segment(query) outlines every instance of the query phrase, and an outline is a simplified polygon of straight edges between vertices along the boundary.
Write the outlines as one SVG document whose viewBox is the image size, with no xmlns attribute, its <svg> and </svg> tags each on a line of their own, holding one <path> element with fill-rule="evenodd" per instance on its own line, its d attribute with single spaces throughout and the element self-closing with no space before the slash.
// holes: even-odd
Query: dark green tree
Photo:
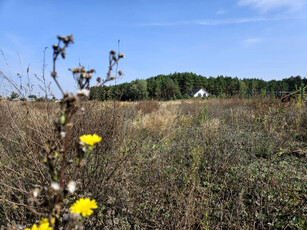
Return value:
<svg viewBox="0 0 307 230">
<path fill-rule="evenodd" d="M 11 94 L 9 98 L 7 99 L 12 100 L 19 98 L 19 94 L 13 91 L 12 93 L 11 91 Z"/>
<path fill-rule="evenodd" d="M 36 101 L 37 100 L 37 96 L 35 95 L 29 95 L 28 98 L 30 99 L 34 99 Z"/>
</svg>

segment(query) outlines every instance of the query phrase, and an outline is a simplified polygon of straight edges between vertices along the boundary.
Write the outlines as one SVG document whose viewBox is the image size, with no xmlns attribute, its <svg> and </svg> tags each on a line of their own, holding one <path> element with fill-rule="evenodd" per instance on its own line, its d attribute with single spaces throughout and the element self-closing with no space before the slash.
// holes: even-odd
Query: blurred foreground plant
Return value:
<svg viewBox="0 0 307 230">
<path fill-rule="evenodd" d="M 29 200 L 29 210 L 39 216 L 43 217 L 38 225 L 33 224 L 31 228 L 24 228 L 28 230 L 49 230 L 62 228 L 75 229 L 84 229 L 82 222 L 83 218 L 93 214 L 93 210 L 98 208 L 96 201 L 88 198 L 80 198 L 75 203 L 70 206 L 70 213 L 65 204 L 70 203 L 69 198 L 76 190 L 76 182 L 68 180 L 72 175 L 67 175 L 66 165 L 70 165 L 73 167 L 84 167 L 86 164 L 86 159 L 93 149 L 95 144 L 99 143 L 102 138 L 96 134 L 87 134 L 80 136 L 79 152 L 75 159 L 67 159 L 67 149 L 69 149 L 71 132 L 73 125 L 73 118 L 77 111 L 82 109 L 83 102 L 87 100 L 89 93 L 91 79 L 96 70 L 92 69 L 87 71 L 83 66 L 78 67 L 74 69 L 69 69 L 72 73 L 76 81 L 79 88 L 76 95 L 72 94 L 64 93 L 58 81 L 58 75 L 56 71 L 56 62 L 60 55 L 64 60 L 66 56 L 66 49 L 70 44 L 74 43 L 73 36 L 70 35 L 66 37 L 58 36 L 58 44 L 53 46 L 53 70 L 51 74 L 63 96 L 60 103 L 61 109 L 58 115 L 58 119 L 54 121 L 54 135 L 48 140 L 43 149 L 45 156 L 44 162 L 47 167 L 49 175 L 46 181 L 46 186 L 40 189 L 37 188 L 32 191 Z M 110 51 L 110 66 L 106 78 L 102 81 L 98 76 L 97 81 L 100 86 L 107 82 L 115 79 L 122 75 L 121 71 L 117 72 L 115 77 L 111 76 L 114 66 L 118 67 L 118 62 L 124 55 L 120 53 L 117 55 L 115 51 Z M 12 226 L 12 229 L 25 229 L 21 226 Z"/>
</svg>

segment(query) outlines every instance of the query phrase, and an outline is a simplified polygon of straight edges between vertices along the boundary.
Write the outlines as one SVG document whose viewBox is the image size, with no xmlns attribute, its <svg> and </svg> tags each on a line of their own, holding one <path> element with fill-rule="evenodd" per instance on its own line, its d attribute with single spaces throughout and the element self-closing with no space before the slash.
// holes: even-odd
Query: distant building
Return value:
<svg viewBox="0 0 307 230">
<path fill-rule="evenodd" d="M 189 95 L 195 97 L 208 97 L 209 95 L 209 93 L 205 90 L 202 88 L 197 88 L 199 89 L 195 89 L 191 91 Z"/>
<path fill-rule="evenodd" d="M 37 100 L 34 99 L 36 98 L 28 98 L 27 100 L 32 102 Z"/>
</svg>

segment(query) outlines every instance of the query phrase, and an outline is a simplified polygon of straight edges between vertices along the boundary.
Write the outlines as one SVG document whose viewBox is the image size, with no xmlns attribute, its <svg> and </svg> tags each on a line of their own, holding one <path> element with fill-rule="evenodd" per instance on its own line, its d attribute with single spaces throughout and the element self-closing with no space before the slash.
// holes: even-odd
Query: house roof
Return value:
<svg viewBox="0 0 307 230">
<path fill-rule="evenodd" d="M 193 94 L 197 94 L 196 93 L 201 90 L 207 91 L 202 88 L 196 88 L 198 89 L 194 89 L 189 93 Z"/>
</svg>

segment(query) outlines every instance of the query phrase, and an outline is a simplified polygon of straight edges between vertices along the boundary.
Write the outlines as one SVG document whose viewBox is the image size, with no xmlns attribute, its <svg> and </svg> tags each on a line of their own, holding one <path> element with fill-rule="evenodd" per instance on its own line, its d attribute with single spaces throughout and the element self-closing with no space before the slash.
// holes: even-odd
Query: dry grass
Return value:
<svg viewBox="0 0 307 230">
<path fill-rule="evenodd" d="M 100 207 L 92 218 L 85 223 L 87 230 L 90 225 L 95 229 L 306 229 L 307 215 L 306 203 L 307 185 L 307 109 L 306 105 L 286 104 L 278 101 L 259 99 L 237 99 L 192 100 L 165 102 L 148 101 L 135 103 L 103 102 L 90 102 L 75 117 L 68 157 L 74 159 L 78 152 L 77 144 L 79 135 L 86 133 L 96 133 L 103 138 L 89 158 L 87 167 L 77 171 L 68 166 L 69 173 L 77 183 L 78 195 L 95 197 Z M 27 209 L 28 192 L 35 187 L 41 187 L 50 180 L 43 163 L 44 155 L 43 149 L 45 141 L 53 135 L 52 121 L 55 117 L 58 105 L 54 103 L 19 103 L 1 101 L 0 106 L 0 227 L 15 221 L 22 224 L 32 223 L 39 218 Z"/>
<path fill-rule="evenodd" d="M 138 113 L 137 119 L 133 122 L 133 126 L 138 129 L 148 131 L 153 134 L 167 134 L 171 132 L 176 126 L 176 125 L 180 120 L 178 112 L 176 111 L 169 110 L 165 109 L 162 109 L 148 114 Z"/>
</svg>

